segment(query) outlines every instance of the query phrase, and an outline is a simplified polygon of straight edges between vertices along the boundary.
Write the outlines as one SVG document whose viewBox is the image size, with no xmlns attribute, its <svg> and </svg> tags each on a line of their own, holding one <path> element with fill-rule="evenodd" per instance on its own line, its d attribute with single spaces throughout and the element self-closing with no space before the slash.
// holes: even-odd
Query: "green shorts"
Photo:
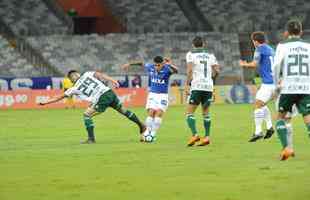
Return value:
<svg viewBox="0 0 310 200">
<path fill-rule="evenodd" d="M 118 109 L 122 106 L 121 102 L 120 101 L 116 95 L 111 89 L 100 96 L 99 101 L 94 106 L 95 110 L 98 112 L 103 112 L 109 107 L 111 107 L 117 110 Z"/>
<path fill-rule="evenodd" d="M 194 105 L 198 105 L 200 104 L 205 108 L 209 107 L 213 99 L 213 96 L 211 91 L 204 91 L 194 90 L 192 91 L 191 92 L 188 101 L 188 103 Z"/>
<path fill-rule="evenodd" d="M 281 94 L 280 97 L 278 110 L 282 113 L 287 112 L 292 112 L 292 108 L 294 104 L 297 106 L 299 113 L 300 113 L 304 116 L 310 114 L 310 94 Z"/>
</svg>

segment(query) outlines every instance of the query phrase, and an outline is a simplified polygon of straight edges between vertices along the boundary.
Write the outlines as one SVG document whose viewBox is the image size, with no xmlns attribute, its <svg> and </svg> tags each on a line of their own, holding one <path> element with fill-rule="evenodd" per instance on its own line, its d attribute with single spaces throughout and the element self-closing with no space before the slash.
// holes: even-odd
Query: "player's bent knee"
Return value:
<svg viewBox="0 0 310 200">
<path fill-rule="evenodd" d="M 153 109 L 148 109 L 148 116 L 155 117 L 156 111 Z"/>
<path fill-rule="evenodd" d="M 260 100 L 256 100 L 255 103 L 254 107 L 256 108 L 254 109 L 258 109 L 264 107 L 266 105 L 265 102 L 264 102 Z"/>
</svg>

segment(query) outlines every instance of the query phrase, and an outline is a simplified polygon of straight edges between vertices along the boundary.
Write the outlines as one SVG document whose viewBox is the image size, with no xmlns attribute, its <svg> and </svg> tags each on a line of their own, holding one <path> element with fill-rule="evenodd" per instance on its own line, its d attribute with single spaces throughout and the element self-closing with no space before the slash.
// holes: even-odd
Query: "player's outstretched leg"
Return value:
<svg viewBox="0 0 310 200">
<path fill-rule="evenodd" d="M 138 125 L 140 134 L 141 136 L 146 129 L 146 126 L 142 123 L 136 115 L 136 114 L 129 110 L 124 109 L 122 106 L 118 106 L 120 107 L 116 108 L 117 111 L 126 117 L 131 121 Z"/>
</svg>

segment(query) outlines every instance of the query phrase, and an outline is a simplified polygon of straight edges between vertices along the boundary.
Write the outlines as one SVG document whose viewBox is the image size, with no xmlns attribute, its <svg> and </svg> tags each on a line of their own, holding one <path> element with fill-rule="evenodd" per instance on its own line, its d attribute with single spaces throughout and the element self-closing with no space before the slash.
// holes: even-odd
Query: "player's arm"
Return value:
<svg viewBox="0 0 310 200">
<path fill-rule="evenodd" d="M 44 102 L 40 102 L 39 105 L 43 105 L 41 106 L 53 103 L 60 101 L 68 96 L 64 95 L 66 94 L 61 94 L 63 95 L 56 96 L 52 98 L 51 98 Z"/>
<path fill-rule="evenodd" d="M 184 90 L 186 95 L 189 95 L 191 80 L 192 82 L 192 78 L 193 70 L 192 72 L 193 68 L 193 64 L 194 63 L 190 62 L 188 63 L 187 64 L 187 68 L 186 73 L 187 71 L 187 76 L 185 84 L 185 88 Z"/>
<path fill-rule="evenodd" d="M 193 72 L 194 60 L 193 56 L 191 52 L 188 52 L 186 55 L 186 73 L 187 75 L 185 85 L 184 91 L 186 95 L 189 95 L 190 93 L 190 85 L 193 78 Z"/>
<path fill-rule="evenodd" d="M 103 82 L 106 81 L 108 81 L 112 83 L 114 87 L 118 88 L 119 86 L 119 85 L 118 81 L 109 76 L 108 75 L 101 72 L 95 72 L 94 77 L 98 79 Z"/>
<path fill-rule="evenodd" d="M 212 71 L 211 76 L 213 80 L 214 83 L 215 81 L 215 80 L 218 76 L 220 72 L 220 65 L 219 65 L 217 60 L 215 56 L 212 54 L 211 53 L 210 59 L 211 63 L 211 67 Z"/>
<path fill-rule="evenodd" d="M 215 80 L 218 76 L 220 72 L 220 65 L 219 64 L 215 64 L 211 66 L 212 68 L 212 78 L 214 82 Z"/>
<path fill-rule="evenodd" d="M 164 58 L 165 65 L 166 64 L 168 64 L 170 68 L 172 74 L 177 73 L 178 73 L 178 67 L 174 64 L 172 62 L 170 58 Z"/>
<path fill-rule="evenodd" d="M 144 66 L 144 62 L 142 61 L 135 61 L 137 62 L 133 62 L 127 63 L 122 65 L 121 68 L 126 71 L 128 71 L 131 66 L 136 66 L 137 65 Z"/>
<path fill-rule="evenodd" d="M 257 66 L 257 62 L 258 64 L 261 58 L 259 50 L 256 49 L 254 53 L 254 57 L 253 61 L 249 62 L 248 62 L 244 60 L 240 60 L 239 63 L 241 67 L 252 68 L 256 68 Z"/>
<path fill-rule="evenodd" d="M 257 62 L 254 60 L 250 62 L 248 62 L 244 60 L 240 60 L 239 63 L 239 64 L 241 67 L 252 68 L 256 68 L 257 66 Z"/>
<path fill-rule="evenodd" d="M 281 76 L 282 72 L 282 69 L 284 57 L 285 54 L 284 49 L 283 49 L 281 44 L 279 44 L 276 49 L 276 52 L 274 58 L 274 64 L 272 68 L 273 68 L 273 73 L 274 73 L 273 75 L 274 79 L 275 83 L 280 83 Z"/>
</svg>

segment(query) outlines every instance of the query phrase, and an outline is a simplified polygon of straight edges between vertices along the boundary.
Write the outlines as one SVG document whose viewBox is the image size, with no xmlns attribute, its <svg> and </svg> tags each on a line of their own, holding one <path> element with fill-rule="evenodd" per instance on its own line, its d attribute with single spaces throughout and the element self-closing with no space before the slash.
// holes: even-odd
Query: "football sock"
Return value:
<svg viewBox="0 0 310 200">
<path fill-rule="evenodd" d="M 92 119 L 90 119 L 92 118 L 86 115 L 84 115 L 83 118 L 84 120 L 84 124 L 86 128 L 88 134 L 88 138 L 91 140 L 95 140 L 94 131 L 94 124 Z"/>
<path fill-rule="evenodd" d="M 293 147 L 293 128 L 291 124 L 289 123 L 286 124 L 287 131 L 287 135 L 288 147 L 292 149 Z"/>
<path fill-rule="evenodd" d="M 265 105 L 262 109 L 264 110 L 264 119 L 266 123 L 267 129 L 271 129 L 272 127 L 272 120 L 271 113 L 268 107 L 266 106 Z"/>
<path fill-rule="evenodd" d="M 258 135 L 262 133 L 262 124 L 264 120 L 264 116 L 265 114 L 263 109 L 259 108 L 260 109 L 255 109 L 254 112 L 255 129 L 255 135 Z"/>
<path fill-rule="evenodd" d="M 195 136 L 197 133 L 196 127 L 196 123 L 195 116 L 192 114 L 188 114 L 186 119 L 187 121 L 188 127 L 189 127 L 191 131 L 193 136 Z"/>
<path fill-rule="evenodd" d="M 149 116 L 148 116 L 145 121 L 145 123 L 147 127 L 148 131 L 152 131 L 153 124 L 154 118 L 153 118 Z"/>
<path fill-rule="evenodd" d="M 276 127 L 279 139 L 280 139 L 282 147 L 284 148 L 288 146 L 287 135 L 287 131 L 286 124 L 284 120 L 278 120 L 276 123 Z"/>
<path fill-rule="evenodd" d="M 310 123 L 308 123 L 307 126 L 307 130 L 309 138 L 310 138 Z"/>
<path fill-rule="evenodd" d="M 203 122 L 205 130 L 205 135 L 206 137 L 210 135 L 210 131 L 211 119 L 209 115 L 204 115 Z"/>
<path fill-rule="evenodd" d="M 130 120 L 135 123 L 139 126 L 139 127 L 141 131 L 144 125 L 143 124 L 135 114 L 135 113 L 132 112 L 128 110 L 126 110 L 124 115 Z"/>
<path fill-rule="evenodd" d="M 155 136 L 158 129 L 159 129 L 162 122 L 162 118 L 158 117 L 155 117 L 154 119 L 152 131 L 152 135 Z"/>
</svg>

